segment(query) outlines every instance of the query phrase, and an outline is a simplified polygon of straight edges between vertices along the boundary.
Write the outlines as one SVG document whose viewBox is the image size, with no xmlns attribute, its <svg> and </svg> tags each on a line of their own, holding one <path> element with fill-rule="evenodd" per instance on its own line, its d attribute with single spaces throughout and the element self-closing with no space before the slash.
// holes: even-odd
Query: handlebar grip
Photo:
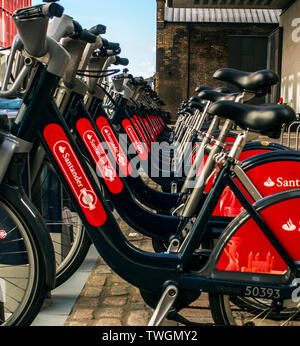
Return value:
<svg viewBox="0 0 300 346">
<path fill-rule="evenodd" d="M 64 8 L 60 5 L 55 3 L 47 3 L 49 4 L 43 5 L 42 10 L 43 14 L 48 17 L 60 17 L 62 16 L 64 12 Z"/>
<path fill-rule="evenodd" d="M 108 46 L 105 48 L 113 50 L 118 50 L 120 48 L 120 44 L 118 43 L 108 42 Z"/>
<path fill-rule="evenodd" d="M 118 50 L 116 49 L 120 48 L 120 44 L 118 43 L 109 42 L 107 39 L 104 39 L 102 38 L 103 45 L 106 49 L 111 50 Z"/>
<path fill-rule="evenodd" d="M 122 58 L 118 56 L 116 56 L 116 60 L 115 65 L 120 65 L 127 66 L 129 63 L 129 59 L 125 58 Z"/>
<path fill-rule="evenodd" d="M 85 29 L 83 31 L 82 27 L 77 21 L 73 20 L 74 32 L 74 34 L 70 36 L 70 38 L 75 39 L 79 39 L 88 43 L 95 43 L 97 39 L 97 37 L 93 34 L 89 32 L 89 31 Z"/>
<path fill-rule="evenodd" d="M 106 32 L 106 26 L 104 25 L 99 24 L 95 26 L 90 29 L 89 30 L 90 33 L 95 35 L 97 36 L 103 34 L 107 33 Z"/>
<path fill-rule="evenodd" d="M 82 31 L 79 36 L 79 39 L 85 42 L 90 43 L 95 43 L 97 39 L 97 35 L 96 37 L 93 33 L 91 33 L 87 30 L 82 30 Z"/>
<path fill-rule="evenodd" d="M 111 50 L 106 50 L 105 53 L 106 56 L 115 56 L 121 53 L 121 48 L 120 48 L 113 50 L 109 49 Z"/>
</svg>

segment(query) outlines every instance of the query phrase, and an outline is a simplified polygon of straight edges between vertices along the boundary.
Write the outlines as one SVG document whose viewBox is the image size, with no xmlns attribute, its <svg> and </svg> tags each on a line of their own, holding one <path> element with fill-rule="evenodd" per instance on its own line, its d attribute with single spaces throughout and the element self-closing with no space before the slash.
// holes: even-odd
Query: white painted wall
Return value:
<svg viewBox="0 0 300 346">
<path fill-rule="evenodd" d="M 283 28 L 283 36 L 282 71 L 281 91 L 281 95 L 286 103 L 287 103 L 295 109 L 297 113 L 300 113 L 300 0 L 297 0 L 288 10 L 281 15 L 280 24 Z"/>
</svg>

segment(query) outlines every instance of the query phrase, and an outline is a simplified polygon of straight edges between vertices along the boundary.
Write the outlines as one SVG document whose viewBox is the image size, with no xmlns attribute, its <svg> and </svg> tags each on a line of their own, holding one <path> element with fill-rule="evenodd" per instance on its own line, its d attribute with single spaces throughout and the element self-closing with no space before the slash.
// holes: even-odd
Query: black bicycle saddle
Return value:
<svg viewBox="0 0 300 346">
<path fill-rule="evenodd" d="M 201 85 L 202 86 L 198 86 L 195 90 L 198 94 L 199 93 L 204 90 L 214 90 L 218 92 L 226 93 L 230 93 L 231 92 L 228 88 L 224 87 L 219 87 L 213 88 L 215 87 L 209 87 Z"/>
<path fill-rule="evenodd" d="M 190 100 L 190 103 L 189 101 L 188 106 L 191 108 L 195 108 L 202 112 L 204 111 L 206 105 L 203 103 L 199 102 L 196 100 Z"/>
<path fill-rule="evenodd" d="M 230 100 L 234 101 L 239 94 L 240 93 L 224 93 L 218 92 L 214 90 L 204 90 L 200 92 L 198 96 L 199 100 L 203 100 L 215 102 L 221 100 Z"/>
<path fill-rule="evenodd" d="M 241 90 L 255 92 L 261 96 L 266 94 L 270 91 L 270 86 L 277 84 L 279 81 L 279 77 L 277 73 L 271 70 L 261 70 L 254 72 L 246 72 L 230 68 L 221 68 L 214 73 L 213 78 L 223 81 L 228 82 L 236 86 Z"/>
<path fill-rule="evenodd" d="M 282 124 L 289 123 L 296 119 L 296 113 L 292 108 L 286 105 L 272 105 L 274 104 L 259 106 L 238 103 L 230 101 L 219 101 L 212 104 L 208 111 L 210 115 L 215 115 L 232 120 L 243 129 L 248 129 L 259 132 L 272 138 L 279 138 L 281 131 Z"/>
</svg>

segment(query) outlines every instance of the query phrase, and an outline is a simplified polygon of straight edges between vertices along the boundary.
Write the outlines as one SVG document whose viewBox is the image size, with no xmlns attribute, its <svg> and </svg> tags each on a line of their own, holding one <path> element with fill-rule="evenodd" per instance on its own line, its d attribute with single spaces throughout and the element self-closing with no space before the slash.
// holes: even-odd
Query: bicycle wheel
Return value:
<svg viewBox="0 0 300 346">
<path fill-rule="evenodd" d="M 90 239 L 77 213 L 75 212 L 68 195 L 63 188 L 49 161 L 45 160 L 41 168 L 38 178 L 36 179 L 32 188 L 32 200 L 40 212 L 44 219 L 52 240 L 55 252 L 56 268 L 56 287 L 58 287 L 71 277 L 80 266 L 84 260 L 91 244 Z"/>
<path fill-rule="evenodd" d="M 46 290 L 45 285 L 45 272 L 44 263 L 39 244 L 30 231 L 30 227 L 26 223 L 25 219 L 17 211 L 8 201 L 0 197 L 0 298 L 0 324 L 3 326 L 23 326 L 30 325 L 40 310 L 45 297 Z"/>
<path fill-rule="evenodd" d="M 232 297 L 225 295 L 215 294 L 209 293 L 209 299 L 212 316 L 216 324 L 218 325 L 257 326 L 267 326 L 271 325 L 278 326 L 300 326 L 300 318 L 299 303 L 294 302 L 291 300 L 283 300 L 281 301 L 269 299 L 261 299 L 238 297 L 239 296 Z"/>
</svg>

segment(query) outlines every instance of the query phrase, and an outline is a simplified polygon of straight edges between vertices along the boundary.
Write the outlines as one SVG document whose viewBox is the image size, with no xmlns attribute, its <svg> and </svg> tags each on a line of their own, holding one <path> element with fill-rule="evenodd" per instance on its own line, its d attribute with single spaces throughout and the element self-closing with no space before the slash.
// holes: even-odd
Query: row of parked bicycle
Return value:
<svg viewBox="0 0 300 346">
<path fill-rule="evenodd" d="M 2 114 L 0 134 L 0 319 L 2 325 L 30 325 L 40 310 L 47 293 L 70 278 L 83 261 L 92 243 L 106 263 L 125 280 L 139 289 L 144 301 L 155 310 L 148 326 L 158 326 L 166 317 L 187 325 L 193 324 L 180 315 L 180 311 L 199 298 L 202 292 L 208 292 L 210 307 L 214 323 L 220 325 L 299 324 L 298 288 L 300 252 L 298 246 L 300 235 L 299 203 L 300 199 L 300 153 L 282 145 L 254 140 L 260 135 L 279 138 L 283 125 L 292 123 L 296 118 L 295 111 L 286 105 L 271 105 L 257 106 L 246 103 L 257 96 L 264 96 L 279 80 L 278 75 L 269 69 L 250 73 L 227 68 L 218 69 L 212 78 L 236 87 L 240 91 L 233 93 L 226 88 L 198 87 L 196 96 L 181 103 L 175 127 L 167 125 L 169 113 L 163 111 L 163 103 L 143 78 L 134 77 L 125 70 L 112 69 L 111 65 L 128 65 L 128 60 L 120 57 L 120 45 L 103 39 L 106 29 L 102 24 L 85 31 L 58 3 L 51 3 L 17 10 L 13 16 L 19 33 L 14 40 L 1 90 L 0 97 L 23 99 L 16 118 L 12 120 Z M 117 215 L 136 231 L 151 238 L 154 252 L 146 252 L 133 246 L 119 228 Z M 159 188 L 151 188 L 143 178 L 144 172 Z"/>
</svg>

